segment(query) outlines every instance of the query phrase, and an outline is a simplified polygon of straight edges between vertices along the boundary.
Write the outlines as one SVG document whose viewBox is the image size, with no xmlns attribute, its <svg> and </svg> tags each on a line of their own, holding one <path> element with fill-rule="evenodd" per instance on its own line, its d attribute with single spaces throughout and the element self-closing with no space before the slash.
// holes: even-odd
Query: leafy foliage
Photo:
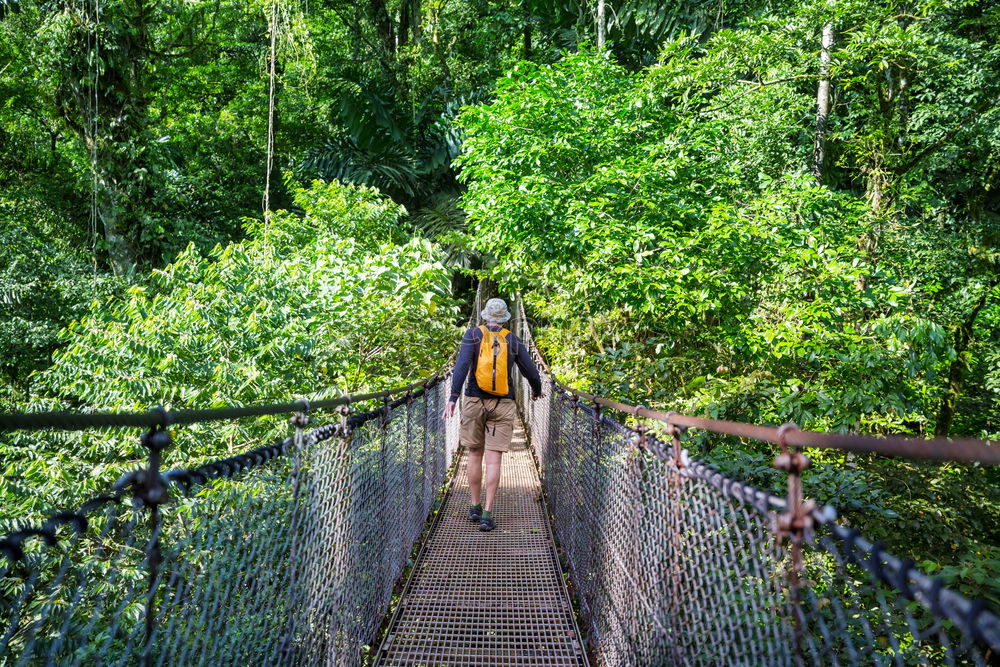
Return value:
<svg viewBox="0 0 1000 667">
<path fill-rule="evenodd" d="M 467 218 L 465 212 L 458 204 L 457 197 L 451 194 L 441 194 L 431 200 L 429 204 L 415 212 L 411 218 L 416 232 L 425 237 L 441 243 L 445 249 L 447 265 L 463 269 L 470 269 L 482 262 L 482 255 L 470 247 L 467 232 Z"/>
<path fill-rule="evenodd" d="M 997 219 L 991 208 L 995 171 L 987 184 L 978 168 L 959 186 L 955 156 L 969 154 L 992 166 L 998 157 L 992 137 L 997 100 L 985 76 L 997 54 L 988 12 L 949 2 L 884 6 L 816 3 L 747 17 L 743 25 L 702 38 L 682 36 L 665 44 L 658 64 L 634 73 L 606 53 L 581 51 L 551 65 L 520 63 L 498 82 L 494 102 L 469 109 L 459 118 L 468 135 L 461 162 L 472 246 L 497 258 L 490 274 L 509 287 L 525 290 L 535 318 L 550 326 L 538 337 L 562 378 L 626 400 L 715 417 L 832 430 L 995 436 L 997 395 L 988 386 L 999 320 L 994 249 Z M 900 551 L 944 565 L 981 593 L 995 596 L 990 577 L 968 567 L 997 544 L 998 503 L 995 473 L 971 466 L 915 467 L 883 460 L 813 454 L 817 466 L 807 477 L 808 492 L 845 510 L 846 518 Z M 826 140 L 832 155 L 818 181 L 812 174 L 819 31 L 828 20 L 839 30 L 832 66 L 835 101 Z M 690 446 L 726 470 L 780 493 L 782 480 L 770 467 L 773 450 L 740 441 L 697 439 Z M 917 530 L 937 536 L 933 541 L 916 539 Z"/>
<path fill-rule="evenodd" d="M 463 162 L 470 185 L 464 201 L 473 218 L 476 245 L 498 255 L 497 274 L 522 287 L 541 279 L 561 328 L 584 342 L 603 347 L 604 336 L 580 334 L 580 326 L 598 326 L 612 332 L 611 345 L 627 339 L 629 350 L 618 363 L 606 349 L 580 357 L 576 349 L 566 359 L 592 359 L 593 368 L 573 368 L 585 378 L 649 354 L 658 364 L 636 371 L 648 381 L 601 375 L 602 389 L 620 396 L 645 397 L 644 385 L 658 386 L 656 397 L 707 406 L 715 416 L 773 420 L 779 414 L 815 425 L 842 429 L 871 418 L 897 427 L 913 419 L 932 396 L 926 382 L 948 357 L 942 328 L 906 308 L 911 293 L 898 274 L 882 268 L 876 282 L 863 279 L 878 270 L 857 253 L 857 238 L 865 232 L 864 202 L 813 184 L 809 175 L 790 171 L 774 181 L 766 174 L 742 175 L 724 120 L 687 119 L 663 102 L 678 93 L 665 86 L 674 73 L 666 63 L 643 77 L 631 77 L 604 58 L 580 54 L 550 68 L 525 66 L 499 88 L 498 103 L 471 111 L 464 117 L 472 133 Z M 520 124 L 521 129 L 497 139 L 494 130 Z"/>
<path fill-rule="evenodd" d="M 15 191 L 0 199 L 0 374 L 0 410 L 12 410 L 29 396 L 29 374 L 46 368 L 52 353 L 59 345 L 59 331 L 74 318 L 82 315 L 94 299 L 104 298 L 121 283 L 96 272 L 89 260 L 86 239 L 67 235 L 61 225 L 60 212 L 52 210 L 43 203 Z"/>
<path fill-rule="evenodd" d="M 993 2 L 956 0 L 661 3 L 607 0 L 607 49 L 595 52 L 596 3 L 579 0 L 416 0 L 145 3 L 129 0 L 68 4 L 0 0 L 0 403 L 6 406 L 135 409 L 162 402 L 181 407 L 277 399 L 325 388 L 332 392 L 386 385 L 436 366 L 451 337 L 448 269 L 485 266 L 508 287 L 524 289 L 546 351 L 564 379 L 620 398 L 721 417 L 832 429 L 1000 437 L 1000 197 L 998 9 Z M 976 591 L 995 596 L 998 502 L 996 473 L 973 467 L 928 467 L 815 453 L 808 492 L 843 508 L 851 522 Z M 76 500 L 76 491 L 107 482 L 139 457 L 132 433 L 3 441 L 2 517 L 12 517 Z M 700 439 L 690 446 L 732 473 L 780 492 L 770 450 L 738 441 Z M 235 450 L 284 427 L 268 420 L 217 431 L 185 429 L 173 454 L 186 462 Z M 271 224 L 241 221 L 260 210 L 268 127 L 270 34 L 276 38 L 272 207 Z M 830 123 L 817 133 L 818 53 L 824 25 L 832 29 Z M 825 157 L 814 165 L 816 138 L 825 140 Z"/>
<path fill-rule="evenodd" d="M 302 175 L 311 175 L 379 188 L 401 202 L 426 202 L 453 187 L 454 181 L 451 164 L 461 150 L 462 136 L 452 122 L 460 107 L 469 101 L 482 99 L 480 94 L 463 95 L 445 102 L 439 114 L 434 116 L 432 104 L 444 92 L 437 87 L 424 99 L 411 119 L 398 121 L 389 102 L 354 82 L 340 81 L 336 87 L 340 92 L 339 118 L 343 128 L 318 146 L 308 149 L 297 170 Z"/>
<path fill-rule="evenodd" d="M 65 346 L 56 354 L 53 366 L 35 378 L 36 407 L 108 410 L 144 410 L 159 403 L 170 408 L 210 407 L 284 401 L 294 396 L 329 397 L 362 390 L 388 388 L 441 369 L 456 338 L 457 307 L 450 296 L 450 277 L 433 245 L 425 240 L 392 239 L 401 209 L 371 189 L 318 182 L 294 195 L 303 215 L 277 212 L 268 224 L 249 220 L 247 241 L 217 247 L 206 257 L 192 245 L 165 269 L 153 272 L 147 285 L 131 287 L 123 298 L 98 304 L 64 332 Z M 0 506 L 7 520 L 70 502 L 80 497 L 81 481 L 89 490 L 107 485 L 144 455 L 135 433 L 96 433 L 6 440 L 0 445 L 5 467 Z M 278 420 L 264 419 L 251 423 L 204 425 L 179 430 L 167 460 L 184 465 L 245 450 L 248 442 L 281 436 L 288 428 Z"/>
</svg>

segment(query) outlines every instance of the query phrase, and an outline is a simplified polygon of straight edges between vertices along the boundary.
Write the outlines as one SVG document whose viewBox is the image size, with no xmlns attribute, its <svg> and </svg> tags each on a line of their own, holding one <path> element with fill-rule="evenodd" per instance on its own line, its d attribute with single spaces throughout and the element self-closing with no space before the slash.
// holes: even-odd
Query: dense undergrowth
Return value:
<svg viewBox="0 0 1000 667">
<path fill-rule="evenodd" d="M 294 397 L 322 398 L 399 386 L 442 369 L 457 336 L 458 307 L 451 295 L 451 275 L 440 262 L 442 252 L 427 240 L 405 237 L 397 228 L 402 209 L 372 189 L 318 182 L 294 193 L 300 214 L 277 211 L 267 221 L 247 220 L 247 239 L 202 254 L 193 245 L 180 253 L 172 263 L 118 297 L 94 303 L 87 314 L 63 331 L 62 345 L 49 368 L 33 377 L 30 410 L 143 411 L 160 404 L 170 409 L 205 408 L 287 401 Z M 135 431 L 113 432 L 98 430 L 77 434 L 46 433 L 5 435 L 0 441 L 3 478 L 0 484 L 0 525 L 8 526 L 45 512 L 79 503 L 86 494 L 105 491 L 121 474 L 139 466 L 146 456 Z M 188 465 L 237 453 L 288 434 L 288 424 L 278 417 L 176 428 L 173 446 L 165 454 L 166 465 Z"/>
</svg>

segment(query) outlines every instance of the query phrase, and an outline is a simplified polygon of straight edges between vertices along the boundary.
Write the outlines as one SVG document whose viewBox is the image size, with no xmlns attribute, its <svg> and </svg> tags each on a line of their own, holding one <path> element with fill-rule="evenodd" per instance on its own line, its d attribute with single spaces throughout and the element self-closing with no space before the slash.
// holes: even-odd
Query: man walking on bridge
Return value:
<svg viewBox="0 0 1000 667">
<path fill-rule="evenodd" d="M 492 508 L 499 481 L 503 453 L 509 451 L 516 419 L 513 368 L 515 363 L 531 386 L 534 400 L 542 397 L 542 387 L 538 371 L 527 349 L 517 336 L 502 326 L 511 316 L 506 304 L 501 298 L 489 299 L 480 315 L 487 324 L 469 329 L 462 339 L 453 376 L 450 399 L 442 417 L 446 420 L 452 416 L 463 385 L 468 378 L 461 415 L 460 441 L 468 450 L 466 471 L 471 497 L 469 520 L 478 523 L 481 532 L 495 529 Z M 486 462 L 486 492 L 485 505 L 481 504 L 482 466 L 485 451 Z"/>
</svg>

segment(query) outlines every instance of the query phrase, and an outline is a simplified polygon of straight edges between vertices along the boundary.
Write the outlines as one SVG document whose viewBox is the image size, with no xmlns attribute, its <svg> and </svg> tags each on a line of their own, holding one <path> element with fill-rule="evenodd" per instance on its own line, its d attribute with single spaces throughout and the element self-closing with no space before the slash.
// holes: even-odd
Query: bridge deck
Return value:
<svg viewBox="0 0 1000 667">
<path fill-rule="evenodd" d="M 467 519 L 469 492 L 463 452 L 442 511 L 417 562 L 377 658 L 376 665 L 433 667 L 477 665 L 523 665 L 578 666 L 587 664 L 540 496 L 540 486 L 536 467 L 524 444 L 523 429 L 517 428 L 511 453 L 505 455 L 494 512 L 498 528 L 486 534 Z"/>
</svg>

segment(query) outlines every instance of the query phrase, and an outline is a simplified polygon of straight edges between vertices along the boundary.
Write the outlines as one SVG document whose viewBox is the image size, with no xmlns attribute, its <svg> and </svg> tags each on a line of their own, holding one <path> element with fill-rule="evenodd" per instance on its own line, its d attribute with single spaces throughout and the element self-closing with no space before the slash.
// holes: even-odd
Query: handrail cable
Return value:
<svg viewBox="0 0 1000 667">
<path fill-rule="evenodd" d="M 169 411 L 158 409 L 143 413 L 85 413 L 53 412 L 0 414 L 0 431 L 21 430 L 79 430 L 102 427 L 142 427 L 151 428 L 171 424 L 186 424 L 232 420 L 249 417 L 296 413 L 302 410 L 302 400 L 291 403 L 269 404 L 253 406 L 240 406 L 224 408 Z M 364 401 L 387 398 L 425 387 L 442 378 L 448 371 L 443 371 L 424 379 L 404 386 L 378 392 L 350 395 L 308 402 L 311 410 L 323 410 Z"/>
</svg>

